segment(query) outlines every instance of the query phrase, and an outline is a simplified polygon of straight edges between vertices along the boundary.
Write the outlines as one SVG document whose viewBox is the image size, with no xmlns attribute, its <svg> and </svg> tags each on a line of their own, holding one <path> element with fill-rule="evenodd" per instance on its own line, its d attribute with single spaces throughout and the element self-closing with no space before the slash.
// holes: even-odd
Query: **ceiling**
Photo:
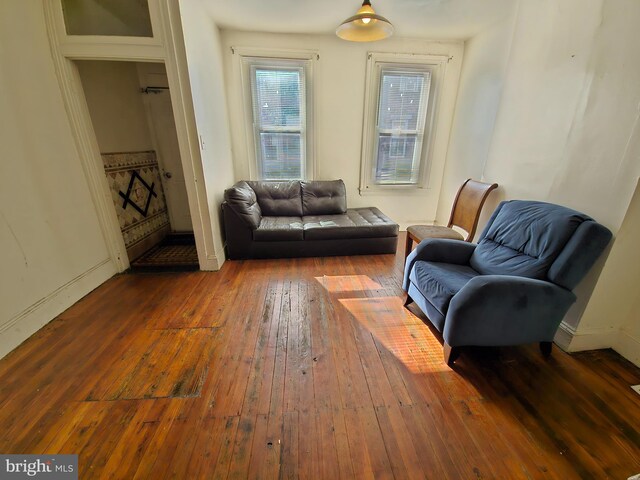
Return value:
<svg viewBox="0 0 640 480">
<path fill-rule="evenodd" d="M 268 32 L 289 33 L 333 34 L 337 26 L 345 19 L 354 14 L 362 2 L 358 0 L 201 0 L 219 28 Z M 395 28 L 395 35 L 401 37 L 441 39 L 465 39 L 473 36 L 495 22 L 507 16 L 517 0 L 370 0 L 377 13 L 389 19 Z"/>
</svg>

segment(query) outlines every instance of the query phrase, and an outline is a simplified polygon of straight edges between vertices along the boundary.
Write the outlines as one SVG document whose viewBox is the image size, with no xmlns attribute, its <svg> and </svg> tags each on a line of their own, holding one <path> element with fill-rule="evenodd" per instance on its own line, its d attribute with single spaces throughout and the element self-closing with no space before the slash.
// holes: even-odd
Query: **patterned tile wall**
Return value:
<svg viewBox="0 0 640 480">
<path fill-rule="evenodd" d="M 154 151 L 132 152 L 102 154 L 103 163 L 125 243 L 127 249 L 155 232 L 168 226 L 169 220 L 166 202 L 160 178 L 160 174 L 156 156 Z"/>
</svg>

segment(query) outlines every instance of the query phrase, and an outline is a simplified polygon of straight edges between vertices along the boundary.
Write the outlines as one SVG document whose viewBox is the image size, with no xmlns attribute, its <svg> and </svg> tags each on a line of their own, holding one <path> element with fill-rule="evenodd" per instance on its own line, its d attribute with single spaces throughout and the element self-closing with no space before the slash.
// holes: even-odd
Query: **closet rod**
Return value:
<svg viewBox="0 0 640 480">
<path fill-rule="evenodd" d="M 169 87 L 168 87 L 146 86 L 148 87 L 142 88 L 140 89 L 141 93 L 146 94 L 155 93 L 153 94 L 158 94 L 165 90 L 169 90 Z"/>
</svg>

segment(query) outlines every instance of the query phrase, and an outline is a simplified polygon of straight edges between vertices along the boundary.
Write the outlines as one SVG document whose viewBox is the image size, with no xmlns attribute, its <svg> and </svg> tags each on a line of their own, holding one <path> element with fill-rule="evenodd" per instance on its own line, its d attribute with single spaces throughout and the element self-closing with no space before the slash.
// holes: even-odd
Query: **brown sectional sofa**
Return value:
<svg viewBox="0 0 640 480">
<path fill-rule="evenodd" d="M 347 209 L 345 185 L 342 180 L 305 182 L 301 181 L 272 182 L 260 181 L 241 181 L 225 191 L 225 200 L 222 205 L 228 258 L 232 259 L 255 258 L 272 258 L 341 255 L 395 253 L 399 227 L 375 207 Z"/>
</svg>

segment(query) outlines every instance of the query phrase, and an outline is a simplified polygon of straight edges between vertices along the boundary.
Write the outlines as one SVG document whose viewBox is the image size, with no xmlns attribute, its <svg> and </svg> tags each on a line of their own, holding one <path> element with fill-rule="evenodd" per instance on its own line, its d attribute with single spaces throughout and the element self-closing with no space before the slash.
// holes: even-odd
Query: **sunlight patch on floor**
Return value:
<svg viewBox="0 0 640 480">
<path fill-rule="evenodd" d="M 366 275 L 352 275 L 330 276 L 313 277 L 329 292 L 334 293 L 352 291 L 381 290 L 383 287 Z"/>
<path fill-rule="evenodd" d="M 362 326 L 366 328 L 370 333 L 410 371 L 417 374 L 450 371 L 443 360 L 442 346 L 425 325 L 403 306 L 403 301 L 398 297 L 377 297 L 373 298 L 357 298 L 339 299 L 340 302 Z"/>
</svg>

